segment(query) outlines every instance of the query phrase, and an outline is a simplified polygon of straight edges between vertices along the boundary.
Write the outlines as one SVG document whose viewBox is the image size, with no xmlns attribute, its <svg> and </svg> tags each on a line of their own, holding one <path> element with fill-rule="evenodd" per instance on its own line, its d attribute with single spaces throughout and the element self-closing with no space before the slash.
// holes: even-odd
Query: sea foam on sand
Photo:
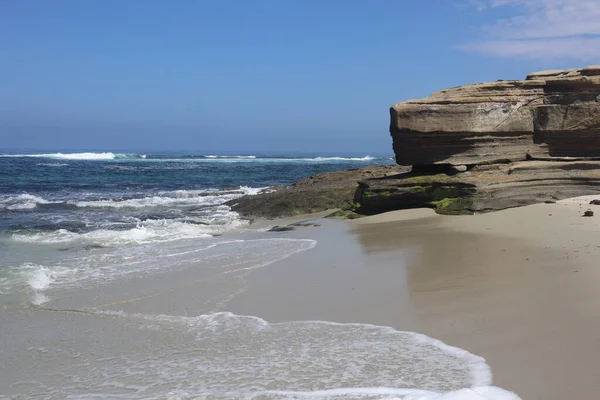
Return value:
<svg viewBox="0 0 600 400">
<path fill-rule="evenodd" d="M 39 365 L 54 365 L 53 360 L 60 360 L 59 365 L 77 366 L 57 374 L 54 367 L 32 369 L 19 383 L 22 395 L 32 397 L 42 393 L 47 398 L 84 398 L 99 397 L 115 399 L 241 399 L 265 400 L 288 399 L 349 400 L 518 400 L 517 395 L 492 386 L 490 369 L 483 358 L 420 334 L 395 330 L 389 327 L 361 324 L 348 324 L 318 321 L 302 321 L 271 323 L 259 318 L 222 312 L 192 317 L 127 313 L 119 311 L 86 313 L 100 331 L 112 334 L 99 343 L 95 335 L 80 336 L 77 331 L 66 330 L 63 340 L 51 344 L 44 341 L 27 344 L 33 349 L 45 349 L 34 354 Z"/>
</svg>

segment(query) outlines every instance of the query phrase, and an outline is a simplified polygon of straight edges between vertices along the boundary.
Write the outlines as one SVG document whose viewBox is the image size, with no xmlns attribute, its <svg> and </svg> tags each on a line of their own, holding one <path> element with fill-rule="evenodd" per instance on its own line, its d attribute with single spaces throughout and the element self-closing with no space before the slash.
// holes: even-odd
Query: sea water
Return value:
<svg viewBox="0 0 600 400">
<path fill-rule="evenodd" d="M 235 155 L 168 153 L 25 153 L 0 155 L 0 355 L 0 398 L 163 399 L 517 399 L 512 394 L 491 386 L 491 370 L 482 358 L 414 332 L 401 332 L 388 327 L 315 321 L 272 323 L 256 317 L 227 313 L 227 301 L 244 290 L 243 280 L 250 272 L 317 246 L 315 240 L 235 235 L 231 232 L 252 231 L 252 226 L 223 203 L 243 196 L 256 194 L 274 184 L 287 184 L 310 174 L 392 162 L 389 157 L 322 155 Z M 196 302 L 175 315 L 159 312 L 160 306 L 142 313 L 129 311 L 128 306 L 134 299 L 150 299 L 158 293 L 176 298 L 162 279 L 166 276 L 194 285 Z"/>
</svg>

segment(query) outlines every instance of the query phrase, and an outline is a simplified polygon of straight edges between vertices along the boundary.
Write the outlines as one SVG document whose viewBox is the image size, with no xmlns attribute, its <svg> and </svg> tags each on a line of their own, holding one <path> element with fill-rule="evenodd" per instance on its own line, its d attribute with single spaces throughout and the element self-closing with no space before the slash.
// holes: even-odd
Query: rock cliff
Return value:
<svg viewBox="0 0 600 400">
<path fill-rule="evenodd" d="M 391 107 L 390 131 L 397 162 L 401 165 L 415 165 L 441 163 L 468 165 L 540 159 L 574 157 L 583 159 L 600 156 L 600 65 L 585 68 L 560 71 L 546 71 L 530 74 L 525 80 L 503 81 L 467 85 L 441 91 L 423 99 L 404 101 Z"/>
<path fill-rule="evenodd" d="M 371 214 L 393 210 L 421 207 L 430 207 L 443 214 L 461 214 L 490 211 L 584 195 L 600 194 L 600 65 L 586 68 L 556 71 L 544 71 L 531 74 L 521 81 L 503 81 L 468 85 L 441 91 L 423 99 L 405 101 L 392 106 L 390 130 L 398 166 L 374 168 L 325 174 L 305 179 L 294 185 L 255 197 L 236 200 L 233 209 L 247 215 L 273 217 L 317 211 L 335 207 L 347 210 L 343 215 Z"/>
</svg>

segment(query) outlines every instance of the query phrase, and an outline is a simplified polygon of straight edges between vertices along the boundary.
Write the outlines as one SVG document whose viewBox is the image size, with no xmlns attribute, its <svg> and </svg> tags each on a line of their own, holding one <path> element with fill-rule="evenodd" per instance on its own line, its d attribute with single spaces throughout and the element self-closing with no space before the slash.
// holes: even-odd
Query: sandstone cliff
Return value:
<svg viewBox="0 0 600 400">
<path fill-rule="evenodd" d="M 479 164 L 536 159 L 575 157 L 579 158 L 600 157 L 600 65 L 585 68 L 560 71 L 545 71 L 531 74 L 523 81 L 501 81 L 468 85 L 441 91 L 423 99 L 405 101 L 392 106 L 390 130 L 397 162 L 401 165 L 444 163 L 455 164 Z"/>
<path fill-rule="evenodd" d="M 334 207 L 361 214 L 369 214 L 416 207 L 430 207 L 443 214 L 461 214 L 490 211 L 584 195 L 600 194 L 600 65 L 585 68 L 559 71 L 544 71 L 531 74 L 524 80 L 474 84 L 441 91 L 423 99 L 402 102 L 392 106 L 390 130 L 397 162 L 401 166 L 376 168 L 324 174 L 266 194 L 237 200 L 233 208 L 246 215 L 274 217 L 318 211 Z"/>
</svg>

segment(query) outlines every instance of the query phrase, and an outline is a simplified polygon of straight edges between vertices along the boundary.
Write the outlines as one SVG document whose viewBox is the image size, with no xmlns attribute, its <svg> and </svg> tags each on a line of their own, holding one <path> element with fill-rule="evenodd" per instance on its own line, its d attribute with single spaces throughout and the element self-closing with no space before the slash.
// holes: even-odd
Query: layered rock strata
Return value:
<svg viewBox="0 0 600 400">
<path fill-rule="evenodd" d="M 457 165 L 471 165 L 542 158 L 587 158 L 600 156 L 600 65 L 585 68 L 560 71 L 544 71 L 528 75 L 525 80 L 503 81 L 467 85 L 441 91 L 423 99 L 401 102 L 391 107 L 390 131 L 397 162 L 402 165 L 445 163 Z"/>
<path fill-rule="evenodd" d="M 423 207 L 434 208 L 439 214 L 468 214 L 491 211 L 573 197 L 598 194 L 600 200 L 600 161 L 549 162 L 545 161 L 527 161 L 507 164 L 474 166 L 468 172 L 456 173 L 423 174 L 411 172 L 380 179 L 371 179 L 360 181 L 354 201 L 360 205 L 359 213 L 371 214 L 400 209 Z"/>
</svg>

